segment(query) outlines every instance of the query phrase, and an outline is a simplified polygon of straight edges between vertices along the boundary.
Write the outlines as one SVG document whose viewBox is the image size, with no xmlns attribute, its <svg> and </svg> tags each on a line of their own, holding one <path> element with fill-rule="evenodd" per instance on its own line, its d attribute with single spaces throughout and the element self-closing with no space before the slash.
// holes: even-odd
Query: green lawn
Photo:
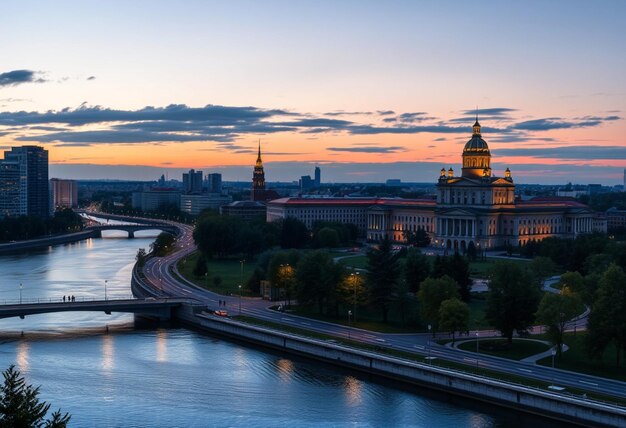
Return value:
<svg viewBox="0 0 626 428">
<path fill-rule="evenodd" d="M 618 368 L 616 364 L 616 354 L 614 346 L 609 346 L 601 359 L 592 359 L 587 355 L 584 343 L 586 332 L 580 332 L 575 335 L 571 333 L 566 334 L 564 342 L 569 346 L 569 350 L 560 356 L 555 358 L 555 367 L 602 377 L 611 378 L 623 381 L 626 381 L 626 371 L 623 356 Z M 551 356 L 537 362 L 539 364 L 547 366 L 551 366 L 552 362 Z"/>
<path fill-rule="evenodd" d="M 485 319 L 486 300 L 473 297 L 469 304 L 470 314 L 470 320 L 469 325 L 470 329 L 476 329 L 477 327 L 482 330 L 483 329 L 491 329 L 492 327 Z"/>
<path fill-rule="evenodd" d="M 178 262 L 178 267 L 180 274 L 190 281 L 197 285 L 218 293 L 225 294 L 235 294 L 239 293 L 239 284 L 243 281 L 244 287 L 249 277 L 256 267 L 256 261 L 246 261 L 243 266 L 243 277 L 241 274 L 241 265 L 239 261 L 235 259 L 219 260 L 211 260 L 208 264 L 208 274 L 206 278 L 197 278 L 192 273 L 200 253 L 196 252 Z M 221 285 L 215 286 L 214 279 L 216 276 L 221 278 Z M 244 295 L 246 291 L 244 288 Z"/>
<path fill-rule="evenodd" d="M 367 266 L 367 257 L 364 255 L 359 255 L 355 256 L 352 256 L 343 258 L 338 261 L 345 266 L 350 267 L 358 268 L 359 269 L 365 269 Z"/>
<path fill-rule="evenodd" d="M 543 343 L 530 340 L 518 339 L 514 339 L 510 347 L 506 343 L 506 339 L 487 339 L 485 340 L 479 340 L 479 352 L 490 355 L 516 360 L 520 360 L 530 356 L 535 355 L 548 350 L 550 346 Z M 467 351 L 476 352 L 476 341 L 472 340 L 460 344 L 457 348 Z"/>
</svg>

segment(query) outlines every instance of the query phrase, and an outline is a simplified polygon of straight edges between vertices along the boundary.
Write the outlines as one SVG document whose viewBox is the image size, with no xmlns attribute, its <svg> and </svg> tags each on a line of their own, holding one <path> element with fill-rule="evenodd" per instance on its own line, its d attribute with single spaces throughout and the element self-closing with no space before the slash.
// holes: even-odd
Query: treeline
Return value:
<svg viewBox="0 0 626 428">
<path fill-rule="evenodd" d="M 105 200 L 100 203 L 100 210 L 105 213 L 129 216 L 149 218 L 176 221 L 181 223 L 190 224 L 194 221 L 194 216 L 188 213 L 182 211 L 174 204 L 163 204 L 153 211 L 144 211 L 132 208 L 130 202 L 126 201 L 123 206 L 116 206 L 113 201 Z"/>
<path fill-rule="evenodd" d="M 520 249 L 521 254 L 530 258 L 538 256 L 547 258 L 565 270 L 579 272 L 584 275 L 605 271 L 612 262 L 626 270 L 626 247 L 623 243 L 612 240 L 602 233 L 580 235 L 573 240 L 552 237 L 539 241 L 531 241 Z"/>
<path fill-rule="evenodd" d="M 465 258 L 457 254 L 452 257 L 437 257 L 431 267 L 430 259 L 416 248 L 394 252 L 390 240 L 385 240 L 378 247 L 370 249 L 367 254 L 367 271 L 353 271 L 333 259 L 327 251 L 282 250 L 265 252 L 259 258 L 259 262 L 247 285 L 250 290 L 258 292 L 260 280 L 268 280 L 276 287 L 283 290 L 287 301 L 295 298 L 302 310 L 312 310 L 324 315 L 334 317 L 344 317 L 350 313 L 353 320 L 365 319 L 376 320 L 386 323 L 390 322 L 423 329 L 429 324 L 436 329 L 440 327 L 452 332 L 466 331 L 469 320 L 469 309 L 466 303 L 470 297 L 469 263 Z"/>
<path fill-rule="evenodd" d="M 53 216 L 48 218 L 43 218 L 31 216 L 7 217 L 0 220 L 0 242 L 5 242 L 25 240 L 39 238 L 48 235 L 81 231 L 83 227 L 83 219 L 71 209 L 67 208 L 56 212 Z"/>
<path fill-rule="evenodd" d="M 251 259 L 267 249 L 278 247 L 285 249 L 320 248 L 331 248 L 353 245 L 358 236 L 358 230 L 355 225 L 350 225 L 333 222 L 315 222 L 312 232 L 308 230 L 304 223 L 292 217 L 269 223 L 262 218 L 256 221 L 247 222 L 237 217 L 221 216 L 214 211 L 206 210 L 201 213 L 197 220 L 193 235 L 195 243 L 205 260 L 215 258 L 244 257 Z"/>
</svg>

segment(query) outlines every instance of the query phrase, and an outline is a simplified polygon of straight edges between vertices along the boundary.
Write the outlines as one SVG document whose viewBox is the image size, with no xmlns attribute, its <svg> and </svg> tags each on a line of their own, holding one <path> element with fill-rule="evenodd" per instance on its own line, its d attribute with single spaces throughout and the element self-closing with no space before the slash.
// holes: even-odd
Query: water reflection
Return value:
<svg viewBox="0 0 626 428">
<path fill-rule="evenodd" d="M 279 359 L 276 364 L 277 365 L 279 377 L 281 381 L 286 383 L 290 381 L 292 377 L 294 369 L 294 365 L 292 361 L 288 359 Z"/>
<path fill-rule="evenodd" d="M 167 353 L 167 330 L 159 329 L 156 333 L 156 344 L 157 350 L 156 357 L 157 361 L 162 362 L 168 362 Z"/>
<path fill-rule="evenodd" d="M 347 376 L 344 383 L 344 390 L 350 406 L 361 404 L 362 385 L 359 380 L 351 376 Z"/>
<path fill-rule="evenodd" d="M 114 367 L 114 335 L 106 334 L 102 336 L 101 354 L 102 358 L 102 362 L 101 367 L 103 372 L 108 376 L 112 374 Z"/>
<path fill-rule="evenodd" d="M 29 343 L 23 340 L 17 341 L 16 356 L 16 364 L 18 369 L 22 372 L 28 372 L 29 368 L 29 353 L 30 347 Z"/>
</svg>

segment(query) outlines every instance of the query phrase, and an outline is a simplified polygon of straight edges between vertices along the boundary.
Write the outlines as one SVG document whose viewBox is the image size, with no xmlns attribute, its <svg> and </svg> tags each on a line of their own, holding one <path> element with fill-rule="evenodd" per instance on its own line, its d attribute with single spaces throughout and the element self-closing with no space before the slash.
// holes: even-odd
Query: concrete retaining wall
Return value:
<svg viewBox="0 0 626 428">
<path fill-rule="evenodd" d="M 172 315 L 182 321 L 218 334 L 293 353 L 411 383 L 423 385 L 450 393 L 501 405 L 522 411 L 538 414 L 552 418 L 584 425 L 626 427 L 626 409 L 589 400 L 582 400 L 545 391 L 502 382 L 491 379 L 414 362 L 354 349 L 318 340 L 310 339 L 239 323 L 226 319 L 199 313 L 204 308 L 184 305 Z"/>
</svg>

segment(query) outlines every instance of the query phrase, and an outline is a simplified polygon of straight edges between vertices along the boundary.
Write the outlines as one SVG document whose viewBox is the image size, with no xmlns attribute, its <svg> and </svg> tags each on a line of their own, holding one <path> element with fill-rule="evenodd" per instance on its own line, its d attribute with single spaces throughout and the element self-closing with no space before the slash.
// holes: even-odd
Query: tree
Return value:
<svg viewBox="0 0 626 428">
<path fill-rule="evenodd" d="M 303 305 L 312 304 L 317 304 L 320 315 L 324 312 L 324 308 L 336 298 L 336 293 L 337 287 L 343 276 L 343 267 L 339 264 L 335 264 L 327 252 L 317 251 L 306 253 L 299 262 L 296 269 L 297 289 L 297 296 L 299 304 Z"/>
<path fill-rule="evenodd" d="M 407 245 L 418 247 L 425 247 L 429 246 L 431 241 L 430 237 L 426 231 L 422 228 L 419 228 L 415 231 L 409 231 L 407 230 L 403 231 L 403 236 L 406 241 Z"/>
<path fill-rule="evenodd" d="M 338 232 L 334 229 L 329 227 L 324 227 L 318 231 L 315 237 L 316 239 L 316 245 L 321 248 L 335 248 L 339 246 L 340 241 Z"/>
<path fill-rule="evenodd" d="M 428 278 L 422 282 L 418 295 L 421 305 L 423 316 L 429 323 L 436 325 L 439 319 L 439 310 L 442 302 L 449 299 L 458 298 L 458 294 L 457 285 L 453 279 L 448 276 L 444 276 L 440 278 Z"/>
<path fill-rule="evenodd" d="M 137 252 L 136 257 L 137 264 L 140 268 L 144 266 L 147 258 L 146 250 L 144 248 L 140 248 Z"/>
<path fill-rule="evenodd" d="M 521 332 L 526 331 L 534 320 L 534 315 L 537 310 L 541 294 L 540 288 L 527 271 L 511 261 L 499 261 L 494 265 L 489 274 L 489 291 L 487 295 L 486 310 L 486 319 L 507 338 L 510 345 L 514 331 Z"/>
<path fill-rule="evenodd" d="M 472 261 L 476 261 L 477 257 L 477 250 L 475 245 L 473 241 L 470 241 L 467 247 L 467 255 L 468 259 Z"/>
<path fill-rule="evenodd" d="M 471 298 L 471 289 L 472 281 L 470 277 L 469 262 L 457 252 L 456 252 L 448 262 L 448 275 L 452 277 L 456 281 L 461 299 L 465 302 L 469 302 Z"/>
<path fill-rule="evenodd" d="M 557 269 L 555 264 L 550 258 L 544 257 L 534 257 L 530 263 L 530 270 L 541 287 L 544 281 Z"/>
<path fill-rule="evenodd" d="M 200 253 L 197 259 L 194 267 L 192 272 L 195 277 L 199 278 L 205 276 L 208 272 L 207 264 L 207 260 L 203 253 Z"/>
<path fill-rule="evenodd" d="M 282 248 L 302 248 L 309 242 L 309 232 L 305 224 L 301 221 L 294 217 L 287 217 L 281 221 L 280 234 L 280 244 Z"/>
<path fill-rule="evenodd" d="M 356 323 L 356 308 L 365 305 L 367 302 L 367 290 L 359 272 L 352 271 L 348 275 L 347 271 L 342 280 L 338 285 L 337 294 L 338 301 L 350 310 L 354 310 L 353 318 Z"/>
<path fill-rule="evenodd" d="M 442 301 L 438 312 L 439 318 L 439 328 L 442 330 L 451 332 L 454 344 L 455 338 L 455 332 L 459 332 L 459 333 L 468 331 L 469 319 L 469 308 L 467 304 L 455 298 Z"/>
<path fill-rule="evenodd" d="M 448 275 L 449 269 L 449 265 L 448 258 L 444 256 L 441 256 L 437 254 L 433 263 L 432 271 L 430 276 L 433 278 L 439 278 L 445 275 Z"/>
<path fill-rule="evenodd" d="M 569 320 L 580 314 L 585 308 L 579 295 L 568 288 L 564 287 L 559 294 L 551 293 L 545 293 L 540 302 L 538 310 L 536 314 L 537 321 L 547 327 L 547 334 L 551 339 L 553 344 L 557 346 L 559 357 L 562 352 L 563 337 L 565 329 Z"/>
<path fill-rule="evenodd" d="M 161 232 L 157 237 L 155 241 L 150 245 L 151 251 L 155 256 L 163 256 L 174 247 L 175 238 L 171 233 Z"/>
<path fill-rule="evenodd" d="M 370 297 L 371 303 L 381 310 L 384 324 L 388 321 L 388 315 L 390 304 L 394 299 L 396 295 L 400 273 L 400 269 L 397 255 L 393 253 L 390 239 L 385 237 L 377 249 L 370 249 L 367 254 L 367 261 L 368 271 L 366 276 Z"/>
<path fill-rule="evenodd" d="M 614 344 L 616 351 L 616 364 L 619 368 L 621 351 L 626 351 L 626 274 L 619 266 L 612 264 L 601 278 L 589 318 L 588 323 L 587 345 L 589 354 L 593 357 L 601 355 L 610 344 Z"/>
<path fill-rule="evenodd" d="M 418 250 L 414 248 L 410 248 L 407 253 L 404 268 L 404 278 L 410 292 L 417 293 L 419 290 L 420 283 L 426 279 L 430 272 L 430 264 L 427 257 Z"/>
<path fill-rule="evenodd" d="M 288 251 L 279 251 L 274 254 L 269 263 L 267 273 L 267 279 L 275 286 L 279 289 L 283 289 L 284 291 L 287 302 L 289 303 L 295 291 L 295 269 L 301 257 L 301 253 L 294 250 Z"/>
<path fill-rule="evenodd" d="M 59 409 L 51 415 L 51 419 L 45 420 L 44 419 L 51 405 L 38 399 L 39 391 L 39 387 L 34 388 L 26 383 L 24 378 L 13 364 L 8 369 L 3 372 L 4 382 L 0 389 L 0 428 L 19 427 L 36 427 L 59 428 L 66 427 L 71 417 L 68 413 L 62 415 Z"/>
</svg>

